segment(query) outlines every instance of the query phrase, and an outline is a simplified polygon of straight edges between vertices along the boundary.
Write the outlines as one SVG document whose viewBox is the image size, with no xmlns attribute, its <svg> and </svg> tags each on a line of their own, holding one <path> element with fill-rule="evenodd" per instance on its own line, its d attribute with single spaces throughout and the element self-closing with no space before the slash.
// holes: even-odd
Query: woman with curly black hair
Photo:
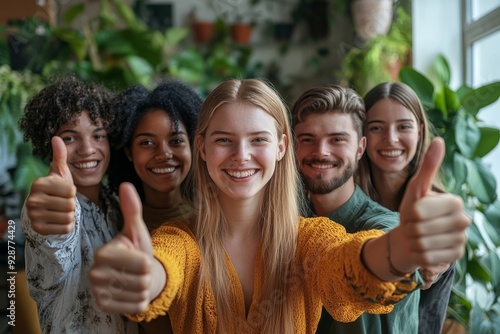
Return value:
<svg viewBox="0 0 500 334">
<path fill-rule="evenodd" d="M 42 333 L 122 333 L 133 334 L 138 332 L 137 324 L 124 319 L 120 314 L 107 314 L 98 309 L 90 289 L 87 273 L 94 260 L 94 252 L 117 234 L 121 222 L 117 199 L 101 182 L 108 168 L 110 157 L 110 142 L 113 143 L 115 115 L 110 106 L 112 95 L 108 90 L 96 84 L 83 82 L 73 77 L 67 77 L 47 86 L 31 99 L 25 107 L 25 113 L 20 122 L 20 127 L 24 132 L 24 140 L 32 142 L 34 155 L 51 161 L 49 175 L 35 180 L 22 211 L 21 221 L 26 238 L 26 271 L 30 293 L 37 304 Z"/>
<path fill-rule="evenodd" d="M 173 80 L 169 80 L 162 83 L 151 92 L 142 86 L 133 86 L 118 95 L 114 100 L 113 109 L 117 114 L 118 119 L 116 123 L 121 130 L 121 151 L 112 154 L 109 176 L 110 186 L 115 189 L 124 181 L 133 183 L 140 194 L 143 204 L 143 218 L 150 232 L 165 222 L 182 220 L 192 215 L 194 211 L 192 204 L 193 190 L 188 178 L 192 163 L 192 145 L 199 111 L 203 101 L 193 89 L 181 82 Z M 169 333 L 171 327 L 168 315 L 149 322 L 140 323 L 140 333 Z"/>
<path fill-rule="evenodd" d="M 143 202 L 143 215 L 148 228 L 152 230 L 167 221 L 184 217 L 192 213 L 192 187 L 188 185 L 189 181 L 188 175 L 191 168 L 191 148 L 199 111 L 203 101 L 193 89 L 178 80 L 166 80 L 150 92 L 142 86 L 133 86 L 118 95 L 114 100 L 112 108 L 117 114 L 117 126 L 120 130 L 120 152 L 113 153 L 109 171 L 109 181 L 112 188 L 117 189 L 119 184 L 126 181 L 134 184 Z"/>
</svg>

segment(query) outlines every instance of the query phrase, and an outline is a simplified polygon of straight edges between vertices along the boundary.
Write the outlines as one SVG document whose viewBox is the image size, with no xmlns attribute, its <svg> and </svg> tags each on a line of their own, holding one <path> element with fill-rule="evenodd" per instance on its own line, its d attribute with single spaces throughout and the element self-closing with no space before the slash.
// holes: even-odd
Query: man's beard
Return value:
<svg viewBox="0 0 500 334">
<path fill-rule="evenodd" d="M 315 178 L 311 179 L 307 177 L 303 174 L 301 174 L 302 178 L 308 192 L 312 194 L 327 194 L 335 190 L 340 187 L 344 184 L 353 176 L 356 171 L 358 162 L 357 163 L 357 159 L 353 165 L 350 161 L 346 166 L 341 175 L 334 177 L 329 180 L 324 180 L 323 175 L 319 175 Z M 320 160 L 316 162 L 321 162 Z"/>
</svg>

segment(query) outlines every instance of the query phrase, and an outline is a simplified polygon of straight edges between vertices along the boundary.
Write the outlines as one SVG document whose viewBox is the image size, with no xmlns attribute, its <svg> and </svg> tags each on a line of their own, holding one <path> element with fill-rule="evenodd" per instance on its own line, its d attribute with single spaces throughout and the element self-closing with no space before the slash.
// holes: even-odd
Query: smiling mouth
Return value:
<svg viewBox="0 0 500 334">
<path fill-rule="evenodd" d="M 167 167 L 163 168 L 155 168 L 149 169 L 155 174 L 166 174 L 173 173 L 175 171 L 176 167 Z"/>
<path fill-rule="evenodd" d="M 255 174 L 257 170 L 255 169 L 251 169 L 253 170 L 237 171 L 232 171 L 226 170 L 227 174 L 235 178 L 244 178 L 249 177 Z"/>
<path fill-rule="evenodd" d="M 329 163 L 320 163 L 322 164 L 316 163 L 312 163 L 314 164 L 310 164 L 311 167 L 317 169 L 328 169 L 333 168 L 337 166 L 337 164 Z"/>
<path fill-rule="evenodd" d="M 388 151 L 379 151 L 379 152 L 382 156 L 391 157 L 397 157 L 402 155 L 403 153 L 403 151 L 401 150 L 392 150 Z"/>
<path fill-rule="evenodd" d="M 99 161 L 89 161 L 91 162 L 79 163 L 73 163 L 73 166 L 78 169 L 91 169 L 97 167 L 97 166 L 99 163 Z"/>
</svg>

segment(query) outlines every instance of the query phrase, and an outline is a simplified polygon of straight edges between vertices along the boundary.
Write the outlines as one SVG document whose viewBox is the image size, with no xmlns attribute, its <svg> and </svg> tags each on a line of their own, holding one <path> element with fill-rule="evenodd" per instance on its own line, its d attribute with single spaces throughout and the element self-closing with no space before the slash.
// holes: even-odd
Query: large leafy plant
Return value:
<svg viewBox="0 0 500 334">
<path fill-rule="evenodd" d="M 444 56 L 439 56 L 435 63 L 435 77 L 434 81 L 412 68 L 403 68 L 400 73 L 400 80 L 413 88 L 418 95 L 427 112 L 430 122 L 434 127 L 437 135 L 443 137 L 446 143 L 446 153 L 443 165 L 445 183 L 449 191 L 461 196 L 466 204 L 466 209 L 474 222 L 469 230 L 465 256 L 456 264 L 456 275 L 448 310 L 448 316 L 459 322 L 474 334 L 495 333 L 500 327 L 500 203 L 496 193 L 497 183 L 490 167 L 482 159 L 498 145 L 500 138 L 500 130 L 485 123 L 481 118 L 481 110 L 499 99 L 500 95 L 500 82 L 493 82 L 475 89 L 464 84 L 456 90 L 450 88 L 450 68 Z"/>
<path fill-rule="evenodd" d="M 34 157 L 31 153 L 31 146 L 23 141 L 22 135 L 18 127 L 18 122 L 23 113 L 24 107 L 30 97 L 36 93 L 44 86 L 41 77 L 28 71 L 19 72 L 11 70 L 8 65 L 1 65 L 0 70 L 0 150 L 3 167 L 9 168 L 8 164 L 17 162 L 14 177 L 14 187 L 26 195 L 33 180 L 40 176 L 45 175 L 48 171 L 48 165 L 44 162 Z"/>
</svg>

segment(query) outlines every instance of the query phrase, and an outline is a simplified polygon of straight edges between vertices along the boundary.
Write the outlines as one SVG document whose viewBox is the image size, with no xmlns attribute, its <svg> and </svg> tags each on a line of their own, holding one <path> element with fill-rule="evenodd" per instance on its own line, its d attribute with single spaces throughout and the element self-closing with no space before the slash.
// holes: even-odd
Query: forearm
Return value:
<svg viewBox="0 0 500 334">
<path fill-rule="evenodd" d="M 398 281 L 404 278 L 409 274 L 413 273 L 419 267 L 412 261 L 408 247 L 401 241 L 405 239 L 400 236 L 402 232 L 401 227 L 398 227 L 378 238 L 367 241 L 363 248 L 361 256 L 363 262 L 367 269 L 380 279 L 386 281 Z"/>
<path fill-rule="evenodd" d="M 151 283 L 150 291 L 151 301 L 157 298 L 165 288 L 167 281 L 167 274 L 165 269 L 160 261 L 156 258 L 154 258 L 153 266 L 152 271 L 152 276 L 155 279 Z"/>
</svg>

